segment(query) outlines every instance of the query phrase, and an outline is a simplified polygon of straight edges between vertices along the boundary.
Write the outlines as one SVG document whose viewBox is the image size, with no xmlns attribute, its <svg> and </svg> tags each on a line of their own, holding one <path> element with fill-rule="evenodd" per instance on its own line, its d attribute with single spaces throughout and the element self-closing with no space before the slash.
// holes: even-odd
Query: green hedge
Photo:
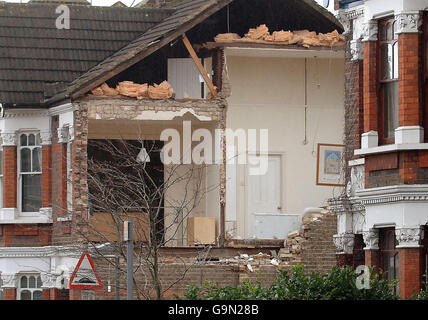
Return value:
<svg viewBox="0 0 428 320">
<path fill-rule="evenodd" d="M 280 270 L 277 275 L 274 284 L 268 287 L 264 287 L 259 284 L 254 284 L 250 282 L 246 282 L 236 287 L 220 287 L 208 282 L 201 288 L 193 286 L 189 287 L 183 298 L 189 300 L 396 300 L 397 298 L 394 292 L 394 284 L 389 284 L 386 280 L 380 279 L 379 275 L 371 273 L 370 289 L 357 289 L 357 275 L 353 268 L 349 267 L 341 268 L 333 268 L 329 274 L 321 275 L 317 273 L 313 273 L 309 276 L 305 274 L 304 265 L 299 265 L 291 268 L 290 272 Z"/>
</svg>

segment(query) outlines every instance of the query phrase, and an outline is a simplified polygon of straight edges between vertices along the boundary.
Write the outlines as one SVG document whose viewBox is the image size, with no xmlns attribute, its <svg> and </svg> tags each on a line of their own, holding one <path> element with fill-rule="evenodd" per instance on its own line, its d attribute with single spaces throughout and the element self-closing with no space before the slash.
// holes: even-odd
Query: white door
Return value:
<svg viewBox="0 0 428 320">
<path fill-rule="evenodd" d="M 273 155 L 269 155 L 268 168 L 266 175 L 248 175 L 248 210 L 246 220 L 247 234 L 248 238 L 254 238 L 255 234 L 255 220 L 254 213 L 273 213 L 277 214 L 282 212 L 281 195 L 281 156 Z M 251 158 L 255 156 L 249 156 L 249 163 L 254 163 Z"/>
</svg>

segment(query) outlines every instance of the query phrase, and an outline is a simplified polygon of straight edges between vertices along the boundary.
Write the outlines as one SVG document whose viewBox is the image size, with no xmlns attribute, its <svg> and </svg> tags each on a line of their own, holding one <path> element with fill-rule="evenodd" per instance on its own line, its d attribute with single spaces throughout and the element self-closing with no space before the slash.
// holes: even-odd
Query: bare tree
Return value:
<svg viewBox="0 0 428 320">
<path fill-rule="evenodd" d="M 162 145 L 159 141 L 129 140 L 119 140 L 90 140 L 88 144 L 88 170 L 87 174 L 88 194 L 91 216 L 86 226 L 89 231 L 82 234 L 93 249 L 110 264 L 124 272 L 122 267 L 116 265 L 118 260 L 111 257 L 121 257 L 121 261 L 126 261 L 126 247 L 123 241 L 123 222 L 129 219 L 133 220 L 135 233 L 134 274 L 134 285 L 138 299 L 145 298 L 150 300 L 153 290 L 157 299 L 162 299 L 167 291 L 181 281 L 195 264 L 204 262 L 211 245 L 201 247 L 196 258 L 192 260 L 181 260 L 182 268 L 174 281 L 163 284 L 161 277 L 162 264 L 160 250 L 167 246 L 181 244 L 184 236 L 187 218 L 193 216 L 208 192 L 218 192 L 218 182 L 207 186 L 206 171 L 212 165 L 182 165 L 163 165 L 161 160 L 162 154 Z"/>
</svg>

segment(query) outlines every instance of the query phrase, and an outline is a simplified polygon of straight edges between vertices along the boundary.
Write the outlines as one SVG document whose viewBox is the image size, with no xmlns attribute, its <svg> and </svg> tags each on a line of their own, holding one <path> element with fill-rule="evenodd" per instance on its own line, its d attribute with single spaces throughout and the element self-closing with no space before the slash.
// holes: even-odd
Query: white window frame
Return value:
<svg viewBox="0 0 428 320">
<path fill-rule="evenodd" d="M 40 148 L 40 152 L 42 152 L 42 147 L 41 143 L 39 145 L 31 146 L 21 146 L 21 135 L 26 134 L 28 140 L 29 135 L 34 134 L 37 142 L 37 134 L 41 142 L 40 132 L 41 131 L 30 130 L 32 131 L 21 131 L 17 133 L 17 141 L 18 139 L 17 148 L 17 177 L 18 181 L 17 185 L 18 189 L 17 191 L 18 199 L 18 205 L 19 215 L 23 217 L 36 217 L 40 215 L 40 211 L 32 212 L 23 212 L 22 203 L 23 198 L 22 197 L 22 181 L 23 183 L 22 175 L 32 175 L 37 174 L 42 176 L 42 164 L 43 158 L 40 164 L 40 172 L 29 172 L 21 173 L 21 148 L 29 148 L 31 151 L 31 163 L 30 165 L 32 170 L 32 165 L 33 161 L 32 152 L 34 148 Z"/>
<path fill-rule="evenodd" d="M 34 273 L 29 273 L 27 274 L 20 274 L 18 278 L 17 300 L 21 300 L 21 292 L 24 291 L 30 291 L 31 295 L 31 300 L 35 300 L 33 299 L 34 295 L 34 292 L 39 291 L 43 294 L 43 290 L 42 287 L 43 285 L 40 274 Z M 30 277 L 35 277 L 35 288 L 29 288 L 29 281 Z M 23 277 L 27 277 L 27 288 L 22 288 L 21 285 L 21 280 Z M 40 279 L 41 286 L 39 288 L 37 285 L 38 281 L 37 280 L 39 277 Z"/>
</svg>

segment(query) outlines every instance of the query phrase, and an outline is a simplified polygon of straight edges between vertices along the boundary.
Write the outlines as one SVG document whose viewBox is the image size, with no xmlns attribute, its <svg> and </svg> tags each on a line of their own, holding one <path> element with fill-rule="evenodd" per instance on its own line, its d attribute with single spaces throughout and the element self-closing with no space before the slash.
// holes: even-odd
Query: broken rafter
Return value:
<svg viewBox="0 0 428 320">
<path fill-rule="evenodd" d="M 204 79 L 210 91 L 213 98 L 217 98 L 217 92 L 214 86 L 205 69 L 202 65 L 198 57 L 189 40 L 185 34 L 182 35 L 182 40 L 185 46 L 193 60 L 200 73 Z"/>
</svg>

